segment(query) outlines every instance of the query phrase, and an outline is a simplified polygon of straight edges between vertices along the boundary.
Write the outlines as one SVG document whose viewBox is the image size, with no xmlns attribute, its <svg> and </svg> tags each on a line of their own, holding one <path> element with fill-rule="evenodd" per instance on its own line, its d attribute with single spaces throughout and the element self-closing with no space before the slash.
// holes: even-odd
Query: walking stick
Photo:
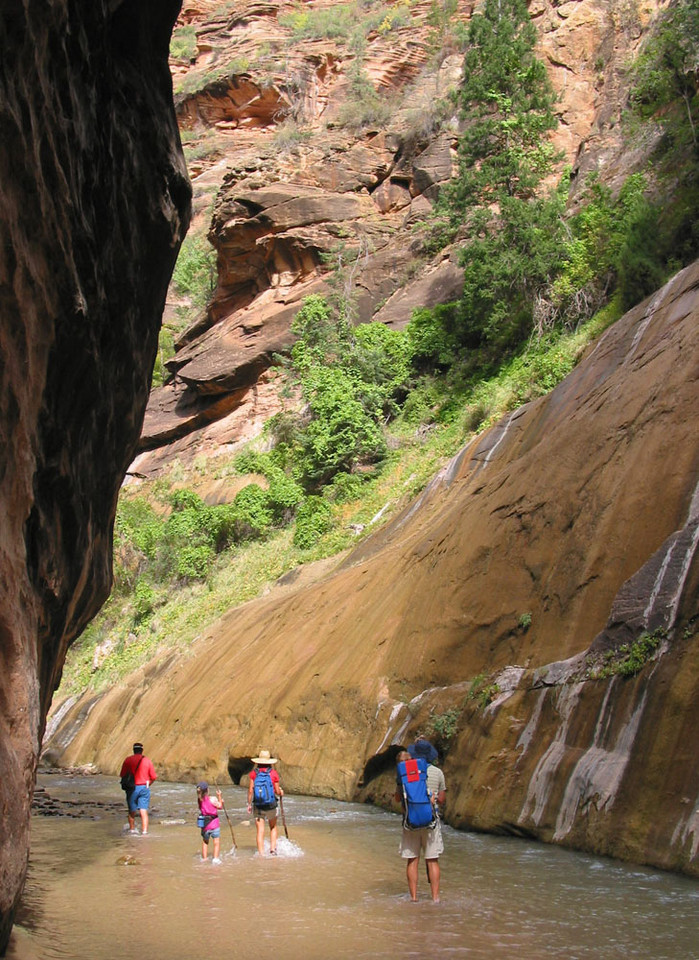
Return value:
<svg viewBox="0 0 699 960">
<path fill-rule="evenodd" d="M 222 800 L 222 808 L 226 817 L 231 833 L 233 845 L 235 850 L 237 850 L 237 845 L 234 834 L 231 821 L 224 803 Z"/>
<path fill-rule="evenodd" d="M 237 850 L 237 845 L 234 834 L 231 821 L 226 808 L 222 796 L 221 798 L 222 808 L 226 817 L 231 833 L 234 850 Z M 216 785 L 217 790 L 219 789 L 217 783 Z"/>
<path fill-rule="evenodd" d="M 285 816 L 283 804 L 283 799 L 281 794 L 279 798 L 280 804 L 280 809 L 285 836 L 288 841 L 289 837 Z"/>
</svg>

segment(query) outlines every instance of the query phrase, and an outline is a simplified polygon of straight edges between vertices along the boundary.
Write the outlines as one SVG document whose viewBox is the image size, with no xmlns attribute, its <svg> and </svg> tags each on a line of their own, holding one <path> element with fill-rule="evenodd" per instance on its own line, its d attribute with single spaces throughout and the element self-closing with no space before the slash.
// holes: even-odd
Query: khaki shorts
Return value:
<svg viewBox="0 0 699 960">
<path fill-rule="evenodd" d="M 263 820 L 272 821 L 276 820 L 278 813 L 278 806 L 268 810 L 261 810 L 254 806 L 253 807 L 253 813 L 256 820 L 262 819 Z"/>
<path fill-rule="evenodd" d="M 423 851 L 425 859 L 437 859 L 444 849 L 440 822 L 439 819 L 433 829 L 425 828 L 414 830 L 403 829 L 399 851 L 401 856 L 406 859 L 418 858 Z"/>
</svg>

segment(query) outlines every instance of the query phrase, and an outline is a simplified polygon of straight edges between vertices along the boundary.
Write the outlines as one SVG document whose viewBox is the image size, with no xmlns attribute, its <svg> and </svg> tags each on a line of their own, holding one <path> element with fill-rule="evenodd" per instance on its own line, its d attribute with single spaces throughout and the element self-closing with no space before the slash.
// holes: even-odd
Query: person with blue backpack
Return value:
<svg viewBox="0 0 699 960">
<path fill-rule="evenodd" d="M 439 857 L 444 850 L 441 830 L 440 809 L 445 800 L 446 786 L 443 772 L 435 765 L 439 755 L 433 745 L 420 736 L 406 751 L 401 751 L 397 756 L 397 788 L 395 798 L 403 807 L 403 828 L 399 853 L 402 858 L 407 860 L 406 873 L 410 898 L 412 902 L 417 902 L 419 856 L 424 853 L 433 902 L 438 902 L 441 876 Z"/>
<path fill-rule="evenodd" d="M 278 762 L 278 758 L 273 758 L 268 750 L 260 750 L 259 756 L 253 757 L 252 762 L 257 766 L 249 773 L 248 804 L 248 812 L 254 812 L 256 827 L 256 842 L 259 855 L 264 856 L 264 839 L 265 821 L 269 821 L 270 833 L 270 856 L 277 856 L 277 801 L 284 795 L 281 787 L 279 774 L 272 766 Z"/>
</svg>

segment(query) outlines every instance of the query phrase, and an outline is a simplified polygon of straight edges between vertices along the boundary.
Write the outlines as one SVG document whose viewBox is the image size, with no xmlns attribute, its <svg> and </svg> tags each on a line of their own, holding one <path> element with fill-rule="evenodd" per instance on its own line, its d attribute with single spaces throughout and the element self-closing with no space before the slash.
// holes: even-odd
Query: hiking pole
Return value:
<svg viewBox="0 0 699 960">
<path fill-rule="evenodd" d="M 237 850 L 237 844 L 235 838 L 231 821 L 226 808 L 222 796 L 221 798 L 222 808 L 226 817 L 231 833 L 234 850 Z M 217 789 L 218 791 L 218 785 L 216 785 Z"/>
<path fill-rule="evenodd" d="M 224 803 L 222 800 L 222 808 L 228 822 L 231 833 L 234 850 L 237 850 L 237 845 L 234 834 L 231 821 Z"/>
<path fill-rule="evenodd" d="M 288 841 L 289 837 L 286 821 L 283 804 L 283 799 L 281 794 L 279 798 L 280 804 L 280 809 L 285 836 Z"/>
</svg>

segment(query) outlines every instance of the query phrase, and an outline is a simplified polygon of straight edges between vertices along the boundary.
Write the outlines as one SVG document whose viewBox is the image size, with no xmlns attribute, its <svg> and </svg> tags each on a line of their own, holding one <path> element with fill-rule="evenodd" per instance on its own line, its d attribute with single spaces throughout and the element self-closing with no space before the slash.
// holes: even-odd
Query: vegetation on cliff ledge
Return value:
<svg viewBox="0 0 699 960">
<path fill-rule="evenodd" d="M 462 127 L 459 174 L 443 195 L 421 240 L 426 251 L 457 242 L 467 283 L 459 302 L 416 311 L 405 331 L 353 322 L 353 290 L 339 261 L 329 265 L 334 278 L 332 296 L 308 298 L 296 319 L 297 342 L 288 358 L 280 358 L 279 377 L 302 394 L 304 408 L 292 407 L 269 423 L 265 437 L 242 456 L 199 459 L 190 469 L 174 463 L 168 479 L 125 488 L 118 510 L 115 541 L 115 587 L 109 602 L 68 654 L 62 693 L 104 686 L 141 664 L 161 646 L 186 644 L 226 609 L 253 598 L 293 567 L 343 552 L 402 507 L 461 446 L 508 411 L 551 390 L 570 371 L 594 336 L 699 253 L 699 184 L 697 180 L 697 92 L 693 74 L 699 49 L 699 25 L 694 4 L 680 1 L 664 11 L 634 67 L 626 130 L 630 144 L 652 125 L 663 125 L 651 166 L 630 176 L 616 192 L 594 177 L 577 194 L 575 212 L 567 211 L 568 175 L 548 191 L 555 160 L 546 136 L 555 123 L 554 102 L 544 69 L 534 53 L 535 35 L 523 0 L 487 0 L 472 20 L 466 37 L 466 76 L 456 99 Z M 184 245 L 174 280 L 193 305 L 201 307 L 212 290 L 212 251 L 195 238 Z M 209 505 L 204 498 L 211 479 L 232 479 L 241 487 L 229 504 Z M 434 29 L 444 40 L 454 7 L 435 3 Z M 294 29 L 310 31 L 310 8 L 304 14 Z M 359 99 L 365 78 L 358 71 L 353 88 Z M 191 35 L 178 36 L 185 57 Z M 639 658 L 629 651 L 630 670 Z"/>
</svg>

